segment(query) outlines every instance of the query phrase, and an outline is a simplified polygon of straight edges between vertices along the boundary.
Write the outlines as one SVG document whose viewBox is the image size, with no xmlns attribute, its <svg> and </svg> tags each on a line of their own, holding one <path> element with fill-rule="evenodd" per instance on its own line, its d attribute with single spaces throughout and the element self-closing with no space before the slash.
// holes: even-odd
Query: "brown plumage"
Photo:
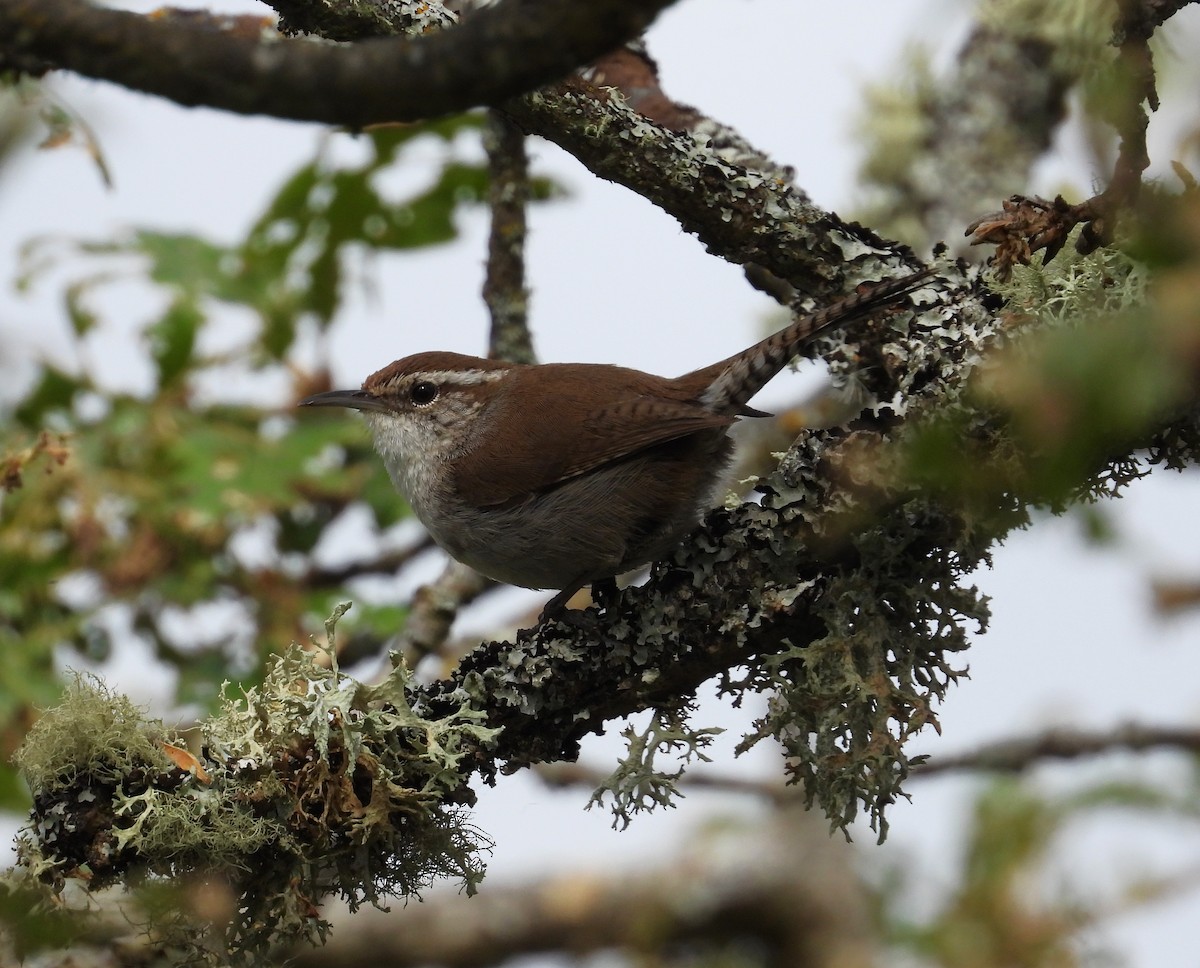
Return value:
<svg viewBox="0 0 1200 968">
<path fill-rule="evenodd" d="M 926 271 L 880 284 L 827 306 L 727 359 L 671 380 L 618 366 L 587 364 L 520 365 L 444 352 L 421 353 L 397 361 L 369 376 L 359 391 L 333 391 L 307 398 L 302 404 L 346 406 L 362 410 L 391 476 L 437 543 L 457 559 L 498 580 L 527 587 L 563 589 L 547 608 L 550 612 L 583 585 L 636 568 L 671 551 L 719 496 L 732 448 L 727 429 L 741 416 L 760 415 L 746 403 L 820 331 L 867 315 L 913 290 L 931 273 Z"/>
</svg>

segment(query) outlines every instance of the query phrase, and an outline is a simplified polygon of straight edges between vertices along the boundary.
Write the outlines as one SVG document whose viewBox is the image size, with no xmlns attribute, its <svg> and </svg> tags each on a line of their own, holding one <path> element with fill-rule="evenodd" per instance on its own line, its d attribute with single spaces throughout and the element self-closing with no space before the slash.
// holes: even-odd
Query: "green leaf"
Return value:
<svg viewBox="0 0 1200 968">
<path fill-rule="evenodd" d="M 341 286 L 341 265 L 338 249 L 333 245 L 327 245 L 318 254 L 311 265 L 309 275 L 308 307 L 314 312 L 324 327 L 331 322 L 340 300 Z"/>
<path fill-rule="evenodd" d="M 87 381 L 69 375 L 50 364 L 43 368 L 41 379 L 32 391 L 16 409 L 14 415 L 22 425 L 35 429 L 41 429 L 47 413 L 60 410 L 70 410 L 76 394 L 87 387 Z"/>
<path fill-rule="evenodd" d="M 380 126 L 367 134 L 374 143 L 376 159 L 370 168 L 378 169 L 392 163 L 401 148 L 415 138 L 426 136 L 435 137 L 449 143 L 464 132 L 481 130 L 484 120 L 484 114 L 476 112 L 413 124 Z"/>
<path fill-rule="evenodd" d="M 263 328 L 261 338 L 261 345 L 271 359 L 282 360 L 293 343 L 296 333 L 296 315 L 294 309 L 290 307 L 272 307 L 263 315 Z"/>
<path fill-rule="evenodd" d="M 294 221 L 298 214 L 310 210 L 309 201 L 316 185 L 324 179 L 316 163 L 309 163 L 296 171 L 283 185 L 269 203 L 262 215 L 248 233 L 247 242 L 256 239 L 265 239 L 271 237 L 277 223 Z"/>
<path fill-rule="evenodd" d="M 179 299 L 172 304 L 160 320 L 147 329 L 146 334 L 157 371 L 159 388 L 164 389 L 176 385 L 180 379 L 191 367 L 197 334 L 207 318 L 194 302 L 188 299 Z"/>
<path fill-rule="evenodd" d="M 487 173 L 482 167 L 452 163 L 445 166 L 436 183 L 423 193 L 401 204 L 392 206 L 384 211 L 386 230 L 365 241 L 377 248 L 406 249 L 442 243 L 453 240 L 458 233 L 453 216 L 460 205 L 478 203 L 486 192 L 488 181 Z"/>
<path fill-rule="evenodd" d="M 193 297 L 212 294 L 217 287 L 217 281 L 223 276 L 222 261 L 228 256 L 228 250 L 196 236 L 161 233 L 148 230 L 138 230 L 134 248 L 150 258 L 150 278 L 157 283 L 174 288 Z"/>
<path fill-rule="evenodd" d="M 83 299 L 84 294 L 95 286 L 96 278 L 89 278 L 70 284 L 65 291 L 65 301 L 68 318 L 77 337 L 85 336 L 98 324 L 98 318 L 95 313 L 84 304 Z"/>
</svg>

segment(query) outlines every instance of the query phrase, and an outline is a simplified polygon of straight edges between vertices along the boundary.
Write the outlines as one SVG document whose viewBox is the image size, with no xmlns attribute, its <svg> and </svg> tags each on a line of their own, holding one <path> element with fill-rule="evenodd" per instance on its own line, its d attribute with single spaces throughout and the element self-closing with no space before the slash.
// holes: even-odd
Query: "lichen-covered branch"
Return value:
<svg viewBox="0 0 1200 968">
<path fill-rule="evenodd" d="M 165 758 L 164 738 L 109 695 L 85 697 L 39 725 L 21 759 L 37 803 L 22 851 L 27 868 L 52 879 L 88 875 L 96 885 L 149 873 L 227 878 L 242 906 L 224 936 L 258 943 L 283 931 L 320 928 L 312 903 L 323 892 L 340 891 L 357 900 L 418 890 L 426 875 L 451 870 L 472 884 L 482 840 L 457 811 L 472 799 L 470 782 L 527 765 L 575 758 L 580 738 L 638 710 L 657 709 L 654 728 L 631 735 L 631 754 L 607 782 L 618 817 L 669 796 L 676 771 L 664 759 L 702 749 L 705 731 L 686 722 L 697 687 L 711 678 L 728 694 L 766 693 L 770 704 L 744 745 L 769 736 L 784 744 L 790 773 L 837 824 L 864 812 L 883 836 L 887 810 L 918 763 L 907 751 L 907 739 L 936 720 L 936 704 L 959 673 L 969 633 L 986 621 L 986 601 L 963 578 L 986 559 L 996 539 L 1027 522 L 1030 508 L 1114 494 L 1152 464 L 1186 467 L 1200 458 L 1200 367 L 1194 313 L 1182 306 L 1179 323 L 1135 308 L 1142 292 L 1137 268 L 1112 253 L 1082 259 L 1039 300 L 1042 334 L 1031 318 L 990 314 L 969 281 L 933 283 L 910 296 L 913 307 L 826 341 L 830 358 L 874 403 L 848 426 L 803 434 L 772 477 L 761 483 L 762 503 L 718 509 L 671 559 L 658 563 L 645 587 L 626 589 L 596 608 L 476 649 L 444 681 L 417 684 L 398 665 L 385 684 L 369 689 L 291 654 L 264 683 L 208 725 L 192 770 Z M 1048 427 L 1041 393 L 1052 393 L 1058 419 Z M 1018 288 L 1008 294 L 1015 306 L 1029 305 Z"/>
<path fill-rule="evenodd" d="M 16 759 L 34 798 L 34 821 L 18 838 L 19 863 L 28 878 L 58 887 L 67 879 L 83 880 L 94 892 L 114 884 L 136 885 L 148 877 L 207 884 L 228 898 L 225 916 L 198 933 L 194 924 L 155 927 L 196 957 L 237 958 L 252 964 L 270 947 L 302 937 L 315 942 L 328 930 L 316 904 L 329 893 L 342 896 L 351 906 L 416 895 L 437 877 L 456 877 L 472 893 L 483 872 L 482 855 L 491 845 L 466 819 L 460 805 L 472 798 L 463 785 L 475 758 L 496 735 L 468 708 L 430 721 L 415 714 L 407 701 L 408 672 L 399 662 L 381 684 L 370 688 L 314 661 L 314 654 L 296 649 L 279 658 L 261 685 L 227 700 L 223 712 L 202 724 L 199 756 L 124 699 L 89 681 L 77 680 L 60 707 L 47 711 L 29 733 Z"/>
<path fill-rule="evenodd" d="M 739 265 L 753 263 L 766 269 L 818 301 L 847 290 L 866 278 L 877 278 L 885 265 L 917 267 L 909 251 L 812 205 L 804 195 L 778 176 L 727 161 L 721 150 L 690 131 L 675 132 L 642 116 L 611 90 L 599 89 L 577 78 L 508 103 L 504 107 L 524 129 L 552 141 L 576 157 L 595 174 L 637 192 L 680 222 L 683 230 L 696 235 L 711 253 Z"/>
<path fill-rule="evenodd" d="M 696 112 L 662 114 L 671 125 L 694 121 L 691 127 L 676 131 L 637 112 L 613 89 L 602 89 L 581 78 L 516 99 L 516 95 L 614 49 L 666 3 L 635 5 L 637 13 L 611 14 L 604 32 L 589 34 L 588 47 L 574 41 L 581 9 L 602 20 L 601 7 L 542 0 L 539 5 L 505 4 L 473 14 L 462 25 L 408 41 L 377 39 L 342 47 L 271 37 L 250 38 L 168 19 L 152 21 L 125 12 L 96 9 L 79 0 L 0 0 L 0 30 L 22 38 L 18 53 L 42 57 L 54 65 L 163 95 L 182 103 L 353 126 L 379 121 L 431 116 L 473 104 L 499 104 L 524 129 L 561 145 L 597 175 L 639 192 L 676 219 L 715 255 L 772 277 L 817 300 L 825 300 L 903 260 L 911 270 L 916 264 L 905 250 L 812 205 L 790 182 L 790 173 L 771 162 L 732 132 Z M 408 17 L 339 19 L 326 8 L 303 23 L 341 37 L 367 29 L 413 29 Z M 541 64 L 526 54 L 530 47 L 559 49 L 555 70 L 535 79 L 535 67 L 511 68 L 504 59 Z M 289 22 L 296 23 L 302 5 L 287 4 Z M 486 57 L 474 51 L 477 44 L 486 46 Z"/>
<path fill-rule="evenodd" d="M 269 4 L 280 15 L 279 29 L 286 34 L 310 33 L 330 40 L 349 43 L 369 37 L 399 35 L 418 36 L 452 27 L 459 23 L 459 17 L 436 0 L 296 0 L 272 0 Z"/>
<path fill-rule="evenodd" d="M 352 913 L 335 904 L 324 909 L 332 931 L 320 950 L 288 937 L 268 960 L 303 966 L 480 966 L 540 952 L 582 955 L 612 951 L 654 957 L 676 948 L 692 953 L 764 952 L 776 963 L 821 968 L 864 968 L 875 963 L 879 943 L 850 846 L 829 836 L 818 819 L 800 808 L 792 795 L 770 817 L 701 838 L 682 858 L 647 869 L 610 874 L 576 871 L 526 883 L 497 885 L 471 898 L 445 891 L 434 892 L 423 902 L 385 911 L 367 908 Z M 68 906 L 55 911 L 53 925 L 65 950 L 39 952 L 38 964 L 53 968 L 79 965 L 90 946 L 104 945 L 104 965 L 141 966 L 163 956 L 161 941 L 145 931 L 137 893 L 118 895 L 102 895 L 87 912 Z"/>
<path fill-rule="evenodd" d="M 904 740 L 935 721 L 935 704 L 956 677 L 969 632 L 986 621 L 986 602 L 962 579 L 987 559 L 996 540 L 1028 522 L 1031 508 L 1114 494 L 1154 463 L 1183 466 L 1197 459 L 1200 374 L 1189 370 L 1188 354 L 1164 342 L 1143 365 L 1124 341 L 1154 346 L 1145 319 L 1133 312 L 1140 286 L 1116 256 L 1103 267 L 1082 262 L 1074 270 L 1040 356 L 997 354 L 1010 340 L 1012 318 L 989 316 L 966 290 L 916 297 L 923 310 L 891 330 L 839 341 L 828 352 L 879 402 L 853 426 L 803 434 L 762 489 L 764 501 L 712 512 L 692 542 L 654 570 L 646 587 L 625 589 L 604 609 L 523 633 L 515 644 L 488 643 L 466 657 L 453 676 L 422 691 L 418 706 L 434 710 L 468 700 L 485 708 L 489 724 L 503 727 L 493 752 L 499 769 L 575 757 L 580 738 L 629 713 L 648 708 L 683 708 L 700 684 L 713 676 L 731 693 L 757 688 L 773 695 L 771 708 L 747 743 L 769 734 L 783 741 L 807 790 L 839 824 L 864 809 L 880 828 L 910 766 Z M 1041 379 L 1048 393 L 1089 395 L 1092 382 L 1112 387 L 1112 365 L 1162 391 L 1137 412 L 1125 397 L 1110 409 L 1091 407 L 1047 437 L 1044 402 L 1026 387 Z M 1066 386 L 1058 353 L 1073 353 L 1079 386 Z M 1097 302 L 1110 301 L 1119 322 L 1097 322 Z M 1076 330 L 1072 313 L 1091 315 L 1091 326 Z M 1177 377 L 1162 377 L 1175 358 L 1183 368 Z M 987 381 L 972 374 L 990 358 Z"/>
<path fill-rule="evenodd" d="M 916 765 L 906 741 L 936 720 L 936 705 L 959 674 L 969 634 L 986 623 L 988 603 L 968 579 L 1000 537 L 1027 522 L 1030 509 L 1116 493 L 1152 463 L 1187 467 L 1200 455 L 1200 357 L 1191 307 L 1166 324 L 1137 309 L 1141 270 L 1105 252 L 1065 276 L 994 294 L 950 264 L 903 309 L 813 345 L 864 404 L 844 427 L 805 432 L 759 489 L 761 501 L 714 510 L 684 548 L 655 566 L 648 584 L 614 594 L 599 608 L 557 619 L 505 643 L 484 643 L 441 682 L 416 683 L 398 662 L 385 683 L 370 689 L 294 654 L 205 728 L 205 746 L 192 757 L 115 697 L 81 688 L 33 733 L 21 760 L 37 802 L 22 848 L 26 869 L 55 882 L 74 875 L 98 885 L 150 875 L 222 879 L 238 903 L 223 936 L 261 948 L 287 931 L 321 931 L 314 901 L 339 890 L 354 902 L 414 892 L 436 874 L 450 873 L 473 885 L 484 840 L 460 815 L 474 778 L 575 757 L 581 739 L 638 710 L 655 709 L 649 728 L 630 732 L 630 755 L 605 784 L 619 818 L 670 798 L 675 775 L 665 757 L 699 755 L 708 732 L 687 721 L 698 686 L 713 678 L 726 694 L 765 693 L 770 704 L 742 746 L 773 736 L 786 749 L 788 770 L 837 825 L 863 812 L 883 836 L 887 811 Z M 417 94 L 423 112 L 445 110 L 483 85 L 508 118 L 495 132 L 514 149 L 521 129 L 560 143 L 597 174 L 643 194 L 721 257 L 770 275 L 786 302 L 841 290 L 914 264 L 912 252 L 814 207 L 779 168 L 736 139 L 705 137 L 706 118 L 669 102 L 657 89 L 629 99 L 650 64 L 570 42 L 534 70 L 494 74 L 532 38 L 570 39 L 584 4 L 507 2 L 414 44 L 364 43 L 351 53 L 324 44 L 184 28 L 178 18 L 151 21 L 66 0 L 0 0 L 0 29 L 22 27 L 10 48 L 178 98 L 243 110 L 297 110 L 351 124 L 376 116 L 375 91 L 394 109 L 397 79 L 416 62 L 439 95 Z M 280 0 L 290 26 L 343 39 L 378 30 L 422 30 L 403 3 L 352 4 L 350 21 L 320 4 Z M 495 314 L 515 321 L 523 283 L 516 262 L 508 262 Z M 606 53 L 591 72 L 527 94 L 550 62 L 568 70 Z M 165 52 L 181 76 L 159 87 L 160 62 L 125 58 L 133 41 L 140 51 Z M 435 601 L 429 628 L 441 635 L 448 611 Z M 643 21 L 652 3 L 623 19 L 621 32 Z M 483 34 L 495 60 L 470 56 Z M 505 22 L 522 41 L 491 33 Z"/>
<path fill-rule="evenodd" d="M 524 135 L 501 112 L 491 111 L 484 133 L 484 145 L 488 155 L 489 176 L 488 205 L 491 217 L 485 280 L 482 294 L 490 316 L 489 356 L 521 363 L 536 362 L 528 324 L 528 292 L 525 276 L 525 246 L 527 234 L 527 210 L 530 194 L 527 156 Z"/>
</svg>

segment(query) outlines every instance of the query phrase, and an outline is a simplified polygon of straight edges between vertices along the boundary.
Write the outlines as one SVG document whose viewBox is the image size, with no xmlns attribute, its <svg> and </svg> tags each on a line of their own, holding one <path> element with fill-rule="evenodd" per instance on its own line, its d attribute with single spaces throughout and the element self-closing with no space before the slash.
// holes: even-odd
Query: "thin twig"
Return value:
<svg viewBox="0 0 1200 968">
<path fill-rule="evenodd" d="M 313 565 L 297 580 L 297 584 L 310 589 L 340 587 L 350 580 L 364 575 L 393 574 L 416 558 L 433 547 L 433 542 L 427 535 L 423 535 L 407 547 L 382 553 L 372 558 L 356 560 L 336 567 Z"/>
<path fill-rule="evenodd" d="M 940 758 L 912 766 L 911 776 L 920 778 L 953 771 L 979 770 L 1001 772 L 1021 772 L 1046 759 L 1068 759 L 1105 754 L 1120 750 L 1133 751 L 1155 748 L 1174 748 L 1195 753 L 1200 751 L 1200 730 L 1193 728 L 1152 727 L 1129 722 L 1109 732 L 1091 732 L 1073 729 L 1053 729 L 1031 737 L 1007 740 L 987 745 L 973 752 Z"/>
<path fill-rule="evenodd" d="M 410 610 L 396 645 L 412 667 L 427 656 L 438 652 L 445 643 L 457 614 L 463 606 L 473 601 L 495 583 L 467 566 L 450 559 L 445 569 L 437 579 L 417 589 L 410 604 Z"/>
<path fill-rule="evenodd" d="M 700 789 L 753 796 L 779 804 L 792 802 L 803 795 L 797 786 L 786 786 L 780 779 L 764 780 L 750 779 L 708 769 L 690 769 L 679 781 L 680 789 L 687 791 Z M 577 787 L 596 789 L 609 779 L 609 771 L 600 770 L 582 763 L 555 762 L 534 764 L 531 771 L 548 787 L 554 789 Z"/>
<path fill-rule="evenodd" d="M 486 275 L 482 294 L 491 316 L 489 356 L 528 364 L 535 361 L 527 320 L 528 291 L 525 282 L 526 211 L 530 193 L 524 134 L 500 112 L 492 110 L 484 134 L 490 178 L 488 197 L 491 219 Z M 397 646 L 412 665 L 443 649 L 459 610 L 495 583 L 467 567 L 451 560 L 439 578 L 417 590 Z"/>
<path fill-rule="evenodd" d="M 1141 194 L 1142 174 L 1149 164 L 1146 135 L 1149 119 L 1146 107 L 1155 112 L 1159 106 L 1154 66 L 1149 40 L 1156 28 L 1178 5 L 1132 0 L 1120 0 L 1118 20 L 1114 27 L 1113 43 L 1118 47 L 1116 70 L 1122 83 L 1115 87 L 1119 95 L 1106 101 L 1106 115 L 1119 137 L 1118 155 L 1106 189 L 1079 204 L 1070 205 L 1060 195 L 1052 201 L 1031 196 L 1014 195 L 1004 202 L 1002 210 L 978 218 L 965 229 L 973 245 L 986 243 L 998 246 L 991 260 L 1002 280 L 1008 278 L 1014 264 L 1028 265 L 1033 253 L 1044 249 L 1043 263 L 1053 260 L 1077 224 L 1083 226 L 1075 247 L 1083 255 L 1112 242 L 1121 212 L 1134 208 Z"/>
<path fill-rule="evenodd" d="M 486 275 L 482 294 L 491 318 L 489 355 L 494 358 L 524 363 L 534 363 L 535 357 L 527 322 L 528 294 L 525 278 L 525 245 L 527 233 L 526 211 L 530 195 L 525 136 L 507 117 L 493 109 L 484 130 L 484 145 L 487 152 L 490 181 L 488 195 L 491 218 Z"/>
</svg>

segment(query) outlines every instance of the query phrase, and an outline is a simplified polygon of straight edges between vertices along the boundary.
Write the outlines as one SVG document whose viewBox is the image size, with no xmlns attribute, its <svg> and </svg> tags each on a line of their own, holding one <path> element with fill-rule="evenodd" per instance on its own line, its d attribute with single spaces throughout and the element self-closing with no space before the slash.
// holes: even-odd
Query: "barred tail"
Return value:
<svg viewBox="0 0 1200 968">
<path fill-rule="evenodd" d="M 902 278 L 883 281 L 862 292 L 852 294 L 796 321 L 744 351 L 704 370 L 713 372 L 714 380 L 700 398 L 700 402 L 715 413 L 737 414 L 744 411 L 745 404 L 796 355 L 809 340 L 826 329 L 866 317 L 879 308 L 898 301 L 900 297 L 914 290 L 933 273 L 933 269 L 926 269 Z"/>
</svg>

